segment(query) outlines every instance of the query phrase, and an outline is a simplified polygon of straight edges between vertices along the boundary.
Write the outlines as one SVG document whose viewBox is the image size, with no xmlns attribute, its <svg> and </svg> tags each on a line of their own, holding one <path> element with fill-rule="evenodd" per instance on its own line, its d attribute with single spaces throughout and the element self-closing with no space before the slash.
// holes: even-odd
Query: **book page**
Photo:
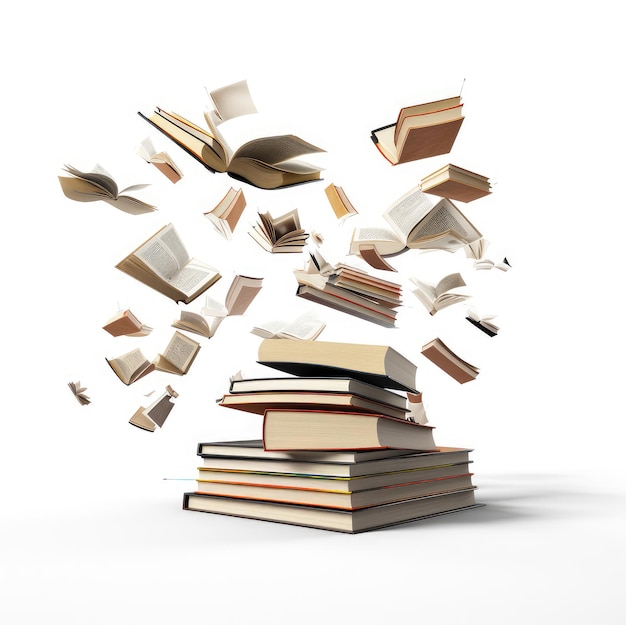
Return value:
<svg viewBox="0 0 626 625">
<path fill-rule="evenodd" d="M 319 335 L 326 325 L 313 311 L 307 311 L 283 327 L 277 334 L 277 336 L 288 339 L 309 340 L 313 340 Z"/>
<path fill-rule="evenodd" d="M 123 378 L 127 380 L 130 380 L 134 372 L 142 368 L 144 364 L 148 364 L 146 359 L 140 349 L 135 349 L 121 356 L 111 359 L 110 362 L 114 363 L 122 374 Z"/>
<path fill-rule="evenodd" d="M 134 253 L 141 260 L 160 277 L 168 281 L 172 279 L 176 274 L 189 260 L 189 256 L 173 225 L 170 224 L 158 232 Z"/>
<path fill-rule="evenodd" d="M 431 209 L 433 205 L 427 196 L 417 187 L 402 196 L 386 210 L 383 216 L 405 244 L 412 230 L 423 218 Z"/>
<path fill-rule="evenodd" d="M 189 296 L 195 292 L 204 284 L 213 280 L 219 272 L 214 268 L 193 258 L 179 271 L 171 278 L 167 280 L 170 285 Z"/>
<path fill-rule="evenodd" d="M 179 332 L 175 333 L 162 356 L 170 363 L 176 367 L 180 371 L 184 372 L 188 368 L 200 347 L 200 344 Z"/>
<path fill-rule="evenodd" d="M 210 96 L 217 112 L 223 121 L 245 115 L 257 113 L 257 109 L 254 103 L 246 79 L 217 89 L 210 92 Z"/>
<path fill-rule="evenodd" d="M 419 224 L 411 234 L 411 242 L 423 238 L 440 234 L 448 231 L 452 231 L 463 238 L 466 243 L 473 241 L 480 238 L 480 234 L 464 216 L 458 208 L 448 200 L 443 199 L 423 218 Z"/>
</svg>

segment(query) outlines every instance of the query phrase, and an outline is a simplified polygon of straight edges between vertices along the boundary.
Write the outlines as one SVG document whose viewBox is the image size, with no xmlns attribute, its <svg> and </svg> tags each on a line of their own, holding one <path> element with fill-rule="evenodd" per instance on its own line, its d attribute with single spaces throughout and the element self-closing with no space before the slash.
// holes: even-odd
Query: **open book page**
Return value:
<svg viewBox="0 0 626 625">
<path fill-rule="evenodd" d="M 179 372 L 185 373 L 193 361 L 197 353 L 200 348 L 200 344 L 194 340 L 177 331 L 174 334 L 161 357 L 174 367 Z M 156 367 L 159 367 L 159 362 Z M 163 365 L 162 361 L 160 364 Z"/>
<path fill-rule="evenodd" d="M 364 245 L 374 245 L 381 256 L 385 256 L 398 253 L 406 249 L 405 241 L 400 239 L 395 231 L 388 228 L 373 226 L 357 227 L 353 232 L 350 248 L 350 254 L 360 254 L 360 248 Z"/>
<path fill-rule="evenodd" d="M 420 239 L 439 235 L 448 231 L 456 233 L 462 241 L 458 247 L 463 247 L 465 244 L 470 243 L 481 237 L 480 232 L 470 223 L 456 206 L 447 199 L 443 198 L 422 218 L 410 234 L 409 247 Z"/>
<path fill-rule="evenodd" d="M 250 114 L 257 113 L 257 109 L 254 103 L 246 79 L 232 84 L 213 90 L 209 94 L 213 102 L 215 109 L 222 121 L 226 121 L 230 119 Z"/>
<path fill-rule="evenodd" d="M 168 281 L 172 286 L 189 296 L 196 292 L 202 285 L 213 281 L 218 272 L 215 268 L 193 258 L 174 276 Z"/>
<path fill-rule="evenodd" d="M 299 316 L 291 322 L 287 323 L 276 335 L 280 338 L 303 340 L 315 340 L 326 326 L 325 322 L 318 317 L 314 311 L 307 311 Z"/>
<path fill-rule="evenodd" d="M 173 225 L 169 224 L 159 231 L 144 244 L 136 250 L 135 255 L 142 261 L 156 274 L 163 279 L 168 281 L 171 280 L 190 259 L 186 249 Z"/>
<path fill-rule="evenodd" d="M 428 196 L 417 187 L 402 196 L 387 209 L 383 215 L 402 241 L 406 244 L 410 234 L 412 237 L 412 231 L 415 227 L 429 212 L 433 206 Z"/>
</svg>

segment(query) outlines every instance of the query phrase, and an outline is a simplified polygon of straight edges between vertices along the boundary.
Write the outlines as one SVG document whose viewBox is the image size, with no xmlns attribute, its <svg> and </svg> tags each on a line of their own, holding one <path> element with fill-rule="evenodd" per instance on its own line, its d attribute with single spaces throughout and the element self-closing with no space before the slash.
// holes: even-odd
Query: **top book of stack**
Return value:
<svg viewBox="0 0 626 625">
<path fill-rule="evenodd" d="M 371 131 L 371 139 L 383 156 L 393 165 L 409 162 L 447 153 L 451 151 L 463 121 L 461 96 L 402 108 L 395 123 Z"/>
</svg>

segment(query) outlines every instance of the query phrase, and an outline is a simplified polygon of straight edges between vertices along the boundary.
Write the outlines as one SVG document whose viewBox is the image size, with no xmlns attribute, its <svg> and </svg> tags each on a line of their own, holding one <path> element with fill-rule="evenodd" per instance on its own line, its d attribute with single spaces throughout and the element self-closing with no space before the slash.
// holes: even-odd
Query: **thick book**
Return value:
<svg viewBox="0 0 626 625">
<path fill-rule="evenodd" d="M 451 464 L 469 462 L 470 449 L 447 447 L 438 447 L 437 451 L 408 453 L 398 456 L 351 462 L 332 462 L 320 460 L 306 459 L 297 451 L 298 457 L 293 459 L 285 458 L 277 459 L 234 457 L 201 453 L 203 468 L 223 471 L 241 471 L 245 472 L 256 471 L 275 473 L 287 473 L 350 478 L 398 471 L 413 470 Z"/>
<path fill-rule="evenodd" d="M 341 378 L 331 377 L 274 377 L 270 378 L 250 378 L 231 381 L 230 393 L 280 392 L 278 391 L 303 392 L 346 393 L 353 394 L 402 409 L 407 408 L 407 399 L 405 395 L 348 377 Z"/>
<path fill-rule="evenodd" d="M 146 336 L 152 331 L 152 328 L 144 324 L 128 309 L 120 311 L 106 322 L 102 328 L 114 337 L 123 336 L 137 337 Z"/>
<path fill-rule="evenodd" d="M 454 464 L 403 470 L 356 477 L 324 476 L 313 474 L 306 474 L 259 471 L 224 471 L 203 467 L 198 467 L 197 484 L 197 491 L 205 490 L 203 484 L 217 482 L 250 485 L 272 486 L 286 488 L 321 490 L 346 493 L 358 492 L 375 488 L 390 487 L 407 483 L 465 475 L 469 473 L 469 462 Z M 329 454 L 342 452 L 292 452 L 301 454 L 308 453 Z M 354 452 L 363 455 L 377 452 L 360 451 Z M 264 452 L 268 454 L 277 454 L 286 452 Z"/>
<path fill-rule="evenodd" d="M 323 410 L 373 413 L 378 413 L 396 419 L 405 420 L 409 408 L 405 406 L 400 408 L 351 393 L 346 393 L 315 391 L 258 391 L 249 393 L 234 393 L 224 394 L 218 405 L 263 415 L 268 409 L 277 408 L 302 409 L 307 408 Z"/>
<path fill-rule="evenodd" d="M 203 494 L 190 492 L 183 494 L 183 510 L 207 512 L 254 519 L 271 521 L 349 533 L 357 533 L 422 519 L 445 513 L 471 509 L 476 507 L 474 488 L 455 492 L 417 498 L 355 510 L 344 510 L 265 501 Z"/>
<path fill-rule="evenodd" d="M 350 377 L 385 388 L 395 389 L 417 393 L 415 380 L 417 368 L 414 363 L 390 346 L 354 343 L 315 341 L 286 341 L 282 339 L 265 339 L 258 348 L 258 363 L 298 376 Z"/>
<path fill-rule="evenodd" d="M 451 151 L 464 119 L 462 112 L 461 96 L 451 98 L 405 107 L 400 110 L 396 122 L 371 131 L 371 138 L 381 155 L 393 165 L 409 162 L 447 153 Z"/>
<path fill-rule="evenodd" d="M 375 449 L 384 448 L 407 449 L 422 451 L 434 451 L 436 447 L 432 426 L 395 418 L 382 414 L 375 414 L 306 409 L 297 410 L 279 409 L 265 409 L 263 423 L 263 438 L 264 448 L 268 450 L 321 450 L 344 449 Z"/>
<path fill-rule="evenodd" d="M 488 178 L 452 164 L 448 164 L 422 178 L 420 185 L 421 190 L 426 193 L 467 203 L 491 194 L 491 186 Z"/>
<path fill-rule="evenodd" d="M 256 485 L 228 482 L 209 482 L 197 481 L 196 492 L 223 496 L 307 505 L 352 510 L 425 496 L 473 488 L 472 474 L 460 475 L 412 482 L 352 492 L 340 492 L 307 488 L 297 488 L 266 485 Z"/>
<path fill-rule="evenodd" d="M 462 359 L 455 353 L 439 338 L 435 338 L 422 347 L 422 354 L 441 369 L 461 384 L 474 380 L 479 375 L 479 368 Z"/>
<path fill-rule="evenodd" d="M 219 128 L 222 123 L 231 119 L 257 112 L 251 100 L 246 81 L 241 81 L 209 93 L 216 108 L 205 113 L 208 132 L 181 116 L 158 107 L 148 116 L 139 112 L 140 116 L 169 138 L 211 172 L 226 172 L 233 178 L 263 189 L 275 189 L 320 179 L 321 168 L 298 159 L 302 156 L 326 151 L 292 134 L 285 134 L 254 138 L 235 148 L 231 146 Z"/>
</svg>

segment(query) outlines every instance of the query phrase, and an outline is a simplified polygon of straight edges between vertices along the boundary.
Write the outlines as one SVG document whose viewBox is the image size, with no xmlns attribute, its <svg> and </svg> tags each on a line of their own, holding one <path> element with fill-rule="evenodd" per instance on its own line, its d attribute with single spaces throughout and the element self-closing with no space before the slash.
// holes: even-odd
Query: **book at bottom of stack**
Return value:
<svg viewBox="0 0 626 625">
<path fill-rule="evenodd" d="M 270 521 L 349 533 L 358 533 L 477 507 L 470 468 L 470 449 L 446 447 L 437 447 L 436 451 L 420 452 L 397 449 L 320 451 L 266 451 L 261 440 L 198 444 L 197 454 L 203 459 L 198 471 L 196 491 L 184 493 L 183 509 Z"/>
</svg>

